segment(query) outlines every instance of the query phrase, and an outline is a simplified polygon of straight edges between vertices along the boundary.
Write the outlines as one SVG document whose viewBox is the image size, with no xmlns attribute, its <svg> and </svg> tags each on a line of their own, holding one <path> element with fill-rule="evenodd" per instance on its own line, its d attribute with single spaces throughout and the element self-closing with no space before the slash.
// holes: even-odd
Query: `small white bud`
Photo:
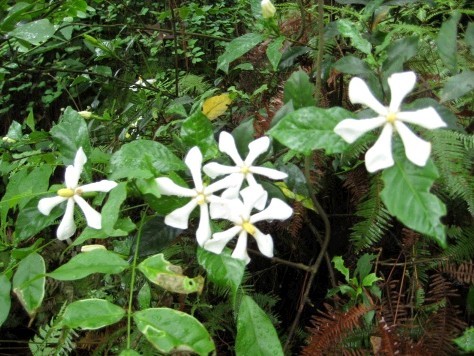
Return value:
<svg viewBox="0 0 474 356">
<path fill-rule="evenodd" d="M 97 244 L 93 244 L 91 245 L 85 245 L 81 247 L 81 252 L 89 252 L 94 250 L 101 249 L 106 250 L 106 247 L 103 245 Z"/>
<path fill-rule="evenodd" d="M 88 111 L 80 111 L 77 113 L 85 119 L 90 119 L 92 116 L 92 112 Z"/>
<path fill-rule="evenodd" d="M 276 13 L 276 9 L 275 7 L 270 0 L 262 0 L 261 3 L 262 14 L 263 18 L 267 18 L 266 19 L 274 17 L 275 13 Z"/>
</svg>

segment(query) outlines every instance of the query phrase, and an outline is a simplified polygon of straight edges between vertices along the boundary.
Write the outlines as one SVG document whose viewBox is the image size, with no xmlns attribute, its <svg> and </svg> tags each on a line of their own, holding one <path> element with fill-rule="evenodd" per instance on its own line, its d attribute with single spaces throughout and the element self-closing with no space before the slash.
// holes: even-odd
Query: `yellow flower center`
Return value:
<svg viewBox="0 0 474 356">
<path fill-rule="evenodd" d="M 248 221 L 245 221 L 242 225 L 243 229 L 248 233 L 251 235 L 254 235 L 256 233 L 256 229 L 254 225 Z"/>
<path fill-rule="evenodd" d="M 396 113 L 392 112 L 390 112 L 386 117 L 387 122 L 393 124 L 394 124 L 397 118 L 397 117 Z"/>
<path fill-rule="evenodd" d="M 251 172 L 250 171 L 249 167 L 248 167 L 244 165 L 244 166 L 241 167 L 241 173 L 245 175 L 246 175 Z"/>
<path fill-rule="evenodd" d="M 199 205 L 205 204 L 207 201 L 206 195 L 201 192 L 196 196 L 196 200 Z"/>
<path fill-rule="evenodd" d="M 64 189 L 59 189 L 57 192 L 58 196 L 60 196 L 66 198 L 70 198 L 74 196 L 75 194 L 74 190 L 72 189 L 66 188 L 62 188 Z"/>
</svg>

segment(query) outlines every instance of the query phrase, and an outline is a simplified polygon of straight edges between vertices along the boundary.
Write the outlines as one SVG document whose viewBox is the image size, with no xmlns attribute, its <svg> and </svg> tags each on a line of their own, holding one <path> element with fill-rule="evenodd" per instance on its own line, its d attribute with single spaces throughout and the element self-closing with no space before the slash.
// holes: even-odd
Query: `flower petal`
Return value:
<svg viewBox="0 0 474 356">
<path fill-rule="evenodd" d="M 405 149 L 405 153 L 407 157 L 410 161 L 416 165 L 421 166 L 425 166 L 427 161 L 429 158 L 431 150 L 431 144 L 415 135 L 406 125 L 399 121 L 396 121 L 395 124 L 397 130 L 403 142 Z"/>
<path fill-rule="evenodd" d="M 114 188 L 118 185 L 116 182 L 108 180 L 101 180 L 101 181 L 88 184 L 79 187 L 76 189 L 80 189 L 83 192 L 108 192 Z"/>
<path fill-rule="evenodd" d="M 258 248 L 262 254 L 268 257 L 273 257 L 273 242 L 272 238 L 270 234 L 263 234 L 259 229 L 255 229 L 257 230 L 253 236 L 257 242 Z"/>
<path fill-rule="evenodd" d="M 191 199 L 188 203 L 166 215 L 164 222 L 168 225 L 176 228 L 183 229 L 188 229 L 188 224 L 189 216 L 198 204 L 195 199 Z"/>
<path fill-rule="evenodd" d="M 379 137 L 375 143 L 366 153 L 365 158 L 365 162 L 367 170 L 372 173 L 378 170 L 390 167 L 394 164 L 392 153 L 392 138 L 393 128 L 391 124 L 386 124 L 383 129 Z"/>
<path fill-rule="evenodd" d="M 211 194 L 226 188 L 235 188 L 239 189 L 242 184 L 244 178 L 243 174 L 236 173 L 228 176 L 205 187 L 204 192 L 207 194 Z"/>
<path fill-rule="evenodd" d="M 284 179 L 288 177 L 287 173 L 279 171 L 275 169 L 264 167 L 258 166 L 260 167 L 251 166 L 250 168 L 250 172 L 254 174 L 262 175 L 266 177 L 271 179 L 278 180 Z"/>
<path fill-rule="evenodd" d="M 82 147 L 80 147 L 77 152 L 74 161 L 74 166 L 79 172 L 79 174 L 82 173 L 83 167 L 87 161 L 87 158 L 84 152 Z"/>
<path fill-rule="evenodd" d="M 266 190 L 264 190 L 262 186 L 258 184 L 252 185 L 245 188 L 240 191 L 240 194 L 242 197 L 244 205 L 244 209 L 240 213 L 243 219 L 247 219 L 250 218 L 251 212 L 258 205 L 260 211 L 265 205 L 268 194 Z"/>
<path fill-rule="evenodd" d="M 66 201 L 68 198 L 63 197 L 59 196 L 55 196 L 53 197 L 43 198 L 39 201 L 38 205 L 38 209 L 41 213 L 45 215 L 49 215 L 52 209 L 64 201 Z"/>
<path fill-rule="evenodd" d="M 354 104 L 363 104 L 370 108 L 378 114 L 385 117 L 388 112 L 387 108 L 380 103 L 373 95 L 366 83 L 362 79 L 355 77 L 350 80 L 348 92 L 350 101 Z"/>
<path fill-rule="evenodd" d="M 230 221 L 236 224 L 241 224 L 242 220 L 241 213 L 244 209 L 243 203 L 238 199 L 227 199 L 214 196 L 209 197 L 210 205 L 210 215 L 212 219 L 225 219 Z"/>
<path fill-rule="evenodd" d="M 96 229 L 101 229 L 101 214 L 91 207 L 83 198 L 78 195 L 74 195 L 73 199 L 76 202 L 83 212 L 85 216 L 87 223 L 88 226 L 93 228 Z"/>
<path fill-rule="evenodd" d="M 201 191 L 203 187 L 201 172 L 202 162 L 203 158 L 200 149 L 196 146 L 190 150 L 186 156 L 185 160 L 185 164 L 187 165 L 190 170 L 193 180 L 195 187 L 198 191 Z"/>
<path fill-rule="evenodd" d="M 66 207 L 65 213 L 61 222 L 58 227 L 56 235 L 59 240 L 65 240 L 69 238 L 74 234 L 76 230 L 76 226 L 74 220 L 74 200 L 71 198 L 69 198 Z"/>
<path fill-rule="evenodd" d="M 247 233 L 245 230 L 241 231 L 238 238 L 237 243 L 231 256 L 234 258 L 244 260 L 247 265 L 250 261 L 250 259 L 247 252 Z"/>
<path fill-rule="evenodd" d="M 270 144 L 270 140 L 268 136 L 263 136 L 249 143 L 248 148 L 249 146 L 249 152 L 244 162 L 245 165 L 248 166 L 252 165 L 256 158 L 268 150 Z"/>
<path fill-rule="evenodd" d="M 346 119 L 338 123 L 334 129 L 334 132 L 343 138 L 347 143 L 352 143 L 365 133 L 383 125 L 386 121 L 386 117 L 379 116 L 379 117 L 367 119 L 358 119 L 360 120 L 352 119 Z"/>
<path fill-rule="evenodd" d="M 389 111 L 394 113 L 399 111 L 402 102 L 408 93 L 412 91 L 415 85 L 416 81 L 416 76 L 414 72 L 410 71 L 409 72 L 397 73 L 392 74 L 388 79 L 388 84 L 390 88 L 391 94 L 391 99 L 389 107 Z"/>
<path fill-rule="evenodd" d="M 202 247 L 205 242 L 211 237 L 211 232 L 209 215 L 208 204 L 201 204 L 200 207 L 200 217 L 198 229 L 196 231 L 196 237 L 198 244 Z"/>
<path fill-rule="evenodd" d="M 237 150 L 233 136 L 229 133 L 225 131 L 220 132 L 219 141 L 219 149 L 220 151 L 229 155 L 236 165 L 240 166 L 244 163 Z"/>
<path fill-rule="evenodd" d="M 401 112 L 397 114 L 397 119 L 402 121 L 421 126 L 427 129 L 434 129 L 442 127 L 446 127 L 447 125 L 442 119 L 434 108 L 430 107 L 414 111 L 409 111 Z"/>
<path fill-rule="evenodd" d="M 70 165 L 66 167 L 65 174 L 65 183 L 66 187 L 70 189 L 74 189 L 77 187 L 81 172 L 82 172 L 75 167 L 71 165 Z"/>
<path fill-rule="evenodd" d="M 205 242 L 203 248 L 209 251 L 217 254 L 221 253 L 228 242 L 235 236 L 242 231 L 242 226 L 235 226 L 231 228 L 222 232 L 214 233 L 211 239 Z"/>
<path fill-rule="evenodd" d="M 203 170 L 208 176 L 212 178 L 216 178 L 218 176 L 228 174 L 237 173 L 241 172 L 241 168 L 237 166 L 228 166 L 220 164 L 215 162 L 212 162 L 205 165 L 204 164 Z"/>
<path fill-rule="evenodd" d="M 276 198 L 273 198 L 267 208 L 262 211 L 255 214 L 250 217 L 250 222 L 253 223 L 264 220 L 271 220 L 275 219 L 280 220 L 284 220 L 288 218 L 292 215 L 293 211 L 291 207 L 281 200 Z"/>
<path fill-rule="evenodd" d="M 160 177 L 155 179 L 156 183 L 157 183 L 159 192 L 164 195 L 175 195 L 183 197 L 192 197 L 196 196 L 196 191 L 193 189 L 187 188 L 180 186 L 173 182 L 170 178 L 166 177 Z"/>
</svg>

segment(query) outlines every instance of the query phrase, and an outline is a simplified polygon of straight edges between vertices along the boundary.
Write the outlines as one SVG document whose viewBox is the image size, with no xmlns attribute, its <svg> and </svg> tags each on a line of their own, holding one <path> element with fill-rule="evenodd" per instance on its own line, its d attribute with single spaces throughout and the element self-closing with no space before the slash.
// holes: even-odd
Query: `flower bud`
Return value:
<svg viewBox="0 0 474 356">
<path fill-rule="evenodd" d="M 90 119 L 92 116 L 92 112 L 88 111 L 80 111 L 77 113 L 85 119 Z"/>
<path fill-rule="evenodd" d="M 263 18 L 267 18 L 265 19 L 271 18 L 275 15 L 276 11 L 276 9 L 275 7 L 270 0 L 262 0 L 261 3 L 262 14 Z"/>
<path fill-rule="evenodd" d="M 14 143 L 17 141 L 7 136 L 4 136 L 2 139 L 2 141 L 9 144 Z"/>
<path fill-rule="evenodd" d="M 81 252 L 89 252 L 94 250 L 101 249 L 106 250 L 106 247 L 103 245 L 97 244 L 93 244 L 91 245 L 85 245 L 81 247 Z"/>
</svg>

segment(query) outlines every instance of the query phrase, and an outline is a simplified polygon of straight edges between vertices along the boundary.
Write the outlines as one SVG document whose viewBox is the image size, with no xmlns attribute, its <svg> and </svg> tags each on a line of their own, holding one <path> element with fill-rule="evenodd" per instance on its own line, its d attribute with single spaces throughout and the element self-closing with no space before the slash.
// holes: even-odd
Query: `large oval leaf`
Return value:
<svg viewBox="0 0 474 356">
<path fill-rule="evenodd" d="M 69 261 L 52 272 L 48 273 L 49 277 L 59 280 L 75 280 L 83 278 L 94 273 L 101 273 L 112 274 L 119 273 L 128 268 L 129 264 L 120 257 L 120 256 L 113 252 L 101 249 L 98 249 L 88 252 L 81 253 L 75 256 Z"/>
<path fill-rule="evenodd" d="M 230 63 L 240 57 L 246 53 L 258 44 L 263 41 L 265 37 L 263 35 L 254 33 L 248 33 L 231 41 L 227 46 L 225 51 L 222 55 L 218 57 L 218 62 L 217 69 L 221 69 L 226 73 L 228 73 Z"/>
<path fill-rule="evenodd" d="M 125 314 L 125 310 L 122 308 L 108 301 L 100 299 L 86 299 L 84 300 L 80 300 L 72 303 L 67 306 L 64 312 L 62 320 L 63 324 L 71 328 L 78 328 L 91 330 L 92 329 L 96 329 L 113 324 L 121 320 Z"/>
<path fill-rule="evenodd" d="M 270 355 L 274 356 L 283 355 L 282 347 L 275 329 L 270 320 L 263 310 L 256 304 L 250 296 L 243 296 L 239 310 L 237 325 L 236 352 L 237 355 L 245 356 L 249 355 L 256 356 L 265 356 Z"/>
<path fill-rule="evenodd" d="M 170 353 L 176 351 L 187 351 L 196 353 L 200 355 L 207 355 L 215 350 L 215 345 L 208 332 L 202 324 L 192 316 L 182 312 L 168 308 L 152 308 L 134 313 L 134 320 L 138 328 L 155 348 L 164 353 Z"/>
<path fill-rule="evenodd" d="M 43 257 L 36 253 L 32 253 L 20 262 L 13 278 L 13 290 L 14 292 L 29 315 L 33 315 L 40 306 L 43 300 L 45 292 L 45 263 Z"/>
</svg>

